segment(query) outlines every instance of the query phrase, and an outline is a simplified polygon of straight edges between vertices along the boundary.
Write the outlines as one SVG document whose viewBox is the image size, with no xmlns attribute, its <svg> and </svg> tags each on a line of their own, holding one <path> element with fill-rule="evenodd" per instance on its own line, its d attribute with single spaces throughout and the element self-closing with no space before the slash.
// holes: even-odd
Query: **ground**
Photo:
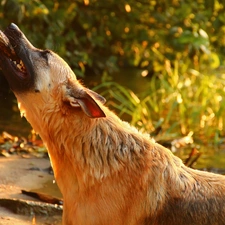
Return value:
<svg viewBox="0 0 225 225">
<path fill-rule="evenodd" d="M 21 193 L 21 190 L 36 191 L 44 192 L 53 196 L 61 196 L 57 188 L 56 184 L 53 184 L 54 176 L 47 171 L 50 166 L 49 158 L 38 158 L 31 156 L 24 158 L 17 155 L 8 157 L 0 157 L 0 205 L 3 198 L 4 199 L 13 199 L 28 200 L 37 201 L 33 198 L 25 195 Z M 48 216 L 22 215 L 16 214 L 10 211 L 10 207 L 5 208 L 0 206 L 0 220 L 0 225 L 29 225 L 27 224 L 40 225 L 61 224 L 61 215 Z"/>
</svg>

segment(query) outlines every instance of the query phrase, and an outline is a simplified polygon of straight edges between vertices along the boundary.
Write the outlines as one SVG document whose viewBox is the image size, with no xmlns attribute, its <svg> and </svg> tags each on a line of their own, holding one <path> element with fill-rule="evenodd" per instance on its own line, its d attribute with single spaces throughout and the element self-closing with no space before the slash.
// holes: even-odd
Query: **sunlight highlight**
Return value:
<svg viewBox="0 0 225 225">
<path fill-rule="evenodd" d="M 128 4 L 126 4 L 125 7 L 126 12 L 129 12 L 127 13 L 131 12 L 131 6 Z"/>
<path fill-rule="evenodd" d="M 146 77 L 148 74 L 148 70 L 143 70 L 141 73 L 142 78 L 143 77 Z"/>
<path fill-rule="evenodd" d="M 84 5 L 89 5 L 89 0 L 84 0 Z"/>
</svg>

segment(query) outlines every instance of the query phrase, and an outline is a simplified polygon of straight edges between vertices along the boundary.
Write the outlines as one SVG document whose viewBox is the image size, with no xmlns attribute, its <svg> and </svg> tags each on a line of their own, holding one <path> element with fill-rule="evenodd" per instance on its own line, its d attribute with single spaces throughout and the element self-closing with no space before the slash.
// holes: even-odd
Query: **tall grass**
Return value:
<svg viewBox="0 0 225 225">
<path fill-rule="evenodd" d="M 115 109 L 123 119 L 128 120 L 133 125 L 137 127 L 141 130 L 156 135 L 157 139 L 173 138 L 193 132 L 195 138 L 203 142 L 207 142 L 219 143 L 224 135 L 225 113 L 225 74 L 216 75 L 212 74 L 200 73 L 194 70 L 190 70 L 179 76 L 175 69 L 171 69 L 162 74 L 155 76 L 148 80 L 149 87 L 141 93 L 137 95 L 133 91 L 126 88 L 115 82 L 104 82 L 95 88 L 102 91 L 100 93 L 108 99 L 108 105 L 111 109 Z"/>
</svg>

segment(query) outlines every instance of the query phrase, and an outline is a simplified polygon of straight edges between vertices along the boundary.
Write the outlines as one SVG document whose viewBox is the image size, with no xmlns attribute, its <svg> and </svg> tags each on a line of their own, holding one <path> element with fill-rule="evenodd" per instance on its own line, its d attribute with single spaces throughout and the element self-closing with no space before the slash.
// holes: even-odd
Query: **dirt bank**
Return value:
<svg viewBox="0 0 225 225">
<path fill-rule="evenodd" d="M 4 199 L 23 200 L 37 201 L 37 200 L 21 193 L 21 189 L 31 191 L 37 190 L 50 195 L 58 197 L 60 194 L 57 187 L 53 182 L 54 178 L 48 171 L 50 164 L 49 160 L 46 158 L 37 158 L 33 157 L 29 158 L 23 158 L 20 156 L 14 155 L 16 156 L 4 157 L 0 157 L 0 199 Z M 40 225 L 61 224 L 61 214 L 52 216 L 37 216 L 31 213 L 28 215 L 20 215 L 16 214 L 11 211 L 10 206 L 6 208 L 0 206 L 0 225 L 24 225 L 33 224 Z"/>
</svg>

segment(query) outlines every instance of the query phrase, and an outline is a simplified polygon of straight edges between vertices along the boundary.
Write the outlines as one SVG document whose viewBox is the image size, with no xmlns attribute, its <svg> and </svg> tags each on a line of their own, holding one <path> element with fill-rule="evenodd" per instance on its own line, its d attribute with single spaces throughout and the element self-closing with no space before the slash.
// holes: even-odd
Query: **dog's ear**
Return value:
<svg viewBox="0 0 225 225">
<path fill-rule="evenodd" d="M 64 93 L 64 101 L 68 101 L 72 107 L 80 107 L 86 115 L 92 118 L 96 118 L 105 117 L 105 113 L 103 111 L 100 107 L 95 100 L 95 99 L 99 101 L 104 104 L 106 100 L 105 99 L 105 98 L 95 92 L 85 88 L 77 88 L 75 85 L 71 84 L 66 87 L 66 91 Z"/>
<path fill-rule="evenodd" d="M 94 99 L 96 99 L 102 103 L 103 104 L 107 103 L 106 102 L 106 99 L 102 96 L 95 92 L 89 89 L 88 88 L 88 92 L 96 98 Z"/>
</svg>

